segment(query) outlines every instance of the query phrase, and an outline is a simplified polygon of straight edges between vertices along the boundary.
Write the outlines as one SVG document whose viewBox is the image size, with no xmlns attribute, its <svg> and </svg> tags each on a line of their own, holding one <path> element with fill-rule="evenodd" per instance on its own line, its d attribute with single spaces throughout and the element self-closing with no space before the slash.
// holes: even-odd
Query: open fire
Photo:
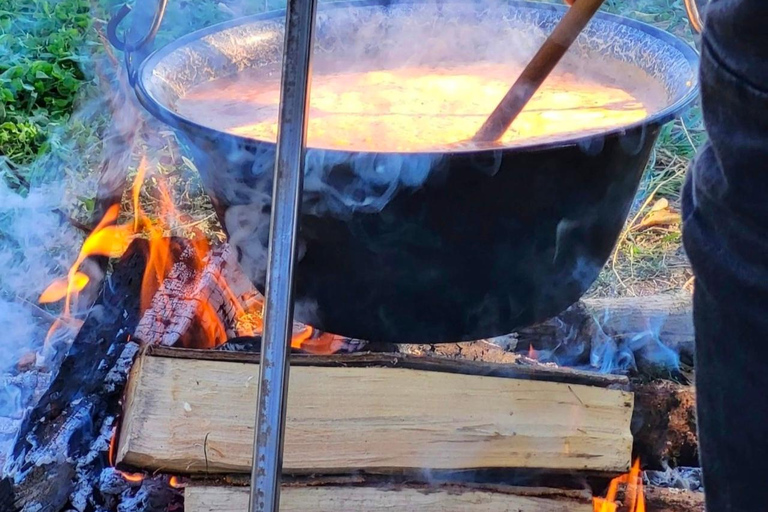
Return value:
<svg viewBox="0 0 768 512">
<path fill-rule="evenodd" d="M 444 255 L 456 253 L 469 269 L 501 268 L 497 277 L 486 273 L 473 278 L 489 288 L 509 275 L 509 262 L 534 274 L 573 273 L 573 267 L 543 269 L 535 265 L 575 257 L 581 269 L 585 264 L 580 252 L 584 247 L 570 242 L 597 232 L 596 219 L 614 218 L 612 214 L 629 204 L 637 180 L 615 178 L 639 173 L 656 121 L 647 121 L 663 109 L 681 105 L 690 81 L 684 86 L 630 59 L 593 67 L 621 71 L 612 77 L 583 72 L 579 64 L 553 76 L 502 140 L 486 154 L 476 148 L 453 160 L 455 143 L 471 137 L 520 69 L 509 64 L 439 49 L 451 59 L 397 59 L 395 67 L 360 61 L 359 69 L 318 69 L 311 100 L 308 145 L 338 151 L 315 151 L 312 156 L 324 162 L 308 188 L 316 221 L 326 215 L 334 226 L 361 221 L 360 212 L 387 222 L 365 226 L 362 233 L 326 232 L 322 225 L 320 241 L 369 240 L 360 246 L 339 246 L 331 260 L 340 253 L 385 255 L 373 263 L 377 270 L 393 261 L 397 280 L 402 274 L 413 274 L 405 282 L 383 279 L 368 286 L 372 291 L 389 287 L 401 294 L 396 299 L 448 282 L 439 266 Z M 232 244 L 212 245 L 175 203 L 169 185 L 153 171 L 151 153 L 141 160 L 127 200 L 111 206 L 89 235 L 65 276 L 53 281 L 38 298 L 42 304 L 62 302 L 62 313 L 47 333 L 49 344 L 56 346 L 63 334 L 84 327 L 41 405 L 26 419 L 9 465 L 15 503 L 47 503 L 81 511 L 199 512 L 193 500 L 181 506 L 181 495 L 215 497 L 217 491 L 204 488 L 213 479 L 222 479 L 218 492 L 240 494 L 249 471 L 254 380 L 264 301 L 237 262 L 245 252 L 233 240 L 264 242 L 256 231 L 230 237 Z M 320 468 L 319 482 L 304 478 L 295 488 L 329 495 L 328 503 L 359 503 L 349 493 L 371 491 L 360 503 L 390 503 L 373 492 L 384 490 L 407 506 L 433 495 L 448 501 L 476 493 L 513 509 L 580 512 L 657 512 L 647 505 L 639 458 L 628 473 L 613 479 L 602 498 L 583 489 L 592 477 L 600 488 L 611 476 L 627 470 L 635 443 L 630 391 L 635 390 L 627 377 L 590 372 L 549 362 L 560 346 L 521 341 L 517 348 L 478 341 L 452 345 L 456 358 L 431 345 L 419 359 L 409 352 L 414 346 L 386 347 L 391 352 L 337 355 L 347 348 L 350 353 L 365 343 L 296 325 L 291 343 L 293 350 L 327 357 L 298 358 L 294 375 L 302 391 L 288 422 L 296 426 L 289 440 L 289 469 Z M 151 102 L 171 99 L 168 105 L 156 105 L 198 122 L 200 132 L 189 137 L 193 156 L 201 133 L 220 143 L 208 147 L 210 160 L 194 158 L 195 164 L 211 163 L 212 169 L 200 169 L 206 188 L 215 180 L 221 187 L 208 189 L 222 222 L 237 208 L 262 228 L 269 214 L 269 202 L 259 202 L 267 188 L 263 173 L 274 162 L 271 146 L 263 141 L 275 141 L 279 83 L 274 77 L 276 31 L 264 31 L 259 63 L 241 62 L 241 75 L 220 75 L 218 68 L 203 83 L 176 83 L 195 74 L 155 60 L 153 76 L 174 85 L 154 97 L 158 84 L 146 84 Z M 378 28 L 360 36 L 378 42 L 389 35 L 408 34 L 419 14 L 393 7 L 391 18 L 373 22 Z M 471 469 L 472 475 L 434 489 L 431 475 L 413 486 L 399 471 L 435 466 L 449 473 Z M 425 182 L 439 159 L 443 176 L 461 177 L 444 210 L 429 211 L 443 199 L 420 195 L 443 185 Z M 120 259 L 101 291 L 97 306 L 82 316 L 90 300 L 84 292 L 99 283 L 89 259 Z M 588 134 L 598 135 L 569 154 L 550 154 L 550 147 L 532 156 L 516 150 L 529 142 L 553 145 Z M 455 39 L 457 47 L 482 48 L 461 22 L 433 33 L 421 26 L 434 39 Z M 391 256 L 413 241 L 434 275 L 406 268 Z M 257 54 L 253 37 L 226 37 L 216 49 L 224 56 Z M 388 339 L 402 340 L 410 326 L 397 317 L 408 308 L 378 311 L 357 325 L 373 324 L 383 318 L 391 324 L 406 325 Z M 526 262 L 509 243 L 544 237 L 556 241 Z M 346 277 L 364 274 L 366 261 L 351 261 L 355 268 L 315 273 L 344 286 Z M 475 489 L 474 484 L 496 484 L 484 472 L 500 472 L 522 488 Z M 320 21 L 320 38 L 339 39 L 349 22 Z M 420 159 L 419 180 L 398 153 L 435 152 L 435 159 Z M 357 474 L 380 465 L 393 468 L 394 478 L 366 480 Z M 438 317 L 455 317 L 472 310 L 470 298 L 452 310 L 430 304 Z M 614 127 L 642 126 L 640 142 L 625 134 L 603 135 Z M 501 164 L 522 159 L 526 171 L 520 180 L 500 181 L 494 179 L 521 174 Z M 586 204 L 569 202 L 580 195 L 555 189 L 560 184 L 593 193 Z M 423 228 L 466 225 L 466 230 L 426 236 Z M 167 428 L 145 428 L 146 437 L 135 436 L 145 422 L 166 418 Z M 233 136 L 257 139 L 254 155 L 240 146 Z M 507 254 L 506 259 L 475 259 L 480 249 Z M 608 153 L 618 168 L 595 169 L 595 162 Z M 474 206 L 500 205 L 498 210 L 474 218 Z M 140 403 L 148 398 L 162 405 L 153 417 Z M 363 302 L 368 289 L 352 295 L 366 313 L 374 309 Z M 423 399 L 424 390 L 442 391 L 444 400 Z M 334 440 L 339 424 L 359 428 Z M 494 25 L 488 13 L 476 13 L 481 27 Z M 503 398 L 510 411 L 499 414 L 492 401 Z M 635 170 L 626 172 L 621 161 L 630 152 Z M 216 420 L 229 427 L 248 416 L 248 425 L 237 424 L 231 436 Z M 524 218 L 521 231 L 499 232 Z M 512 293 L 508 282 L 488 295 Z M 0 480 L 0 506 L 10 480 Z M 337 60 L 329 43 L 320 56 Z M 168 372 L 141 373 L 164 363 Z M 474 189 L 499 195 L 470 197 Z M 453 324 L 453 332 L 470 332 L 466 325 Z M 377 414 L 365 415 L 369 402 L 378 407 Z M 515 29 L 526 37 L 525 17 Z M 461 285 L 449 291 L 464 301 Z M 524 457 L 516 450 L 517 443 L 529 446 Z M 591 179 L 586 184 L 578 181 L 586 168 Z M 234 265 L 247 286 L 231 276 Z M 416 199 L 397 212 L 399 200 Z M 471 171 L 482 170 L 478 187 Z M 336 378 L 337 392 L 324 393 Z M 41 473 L 53 469 L 50 485 Z M 648 33 L 638 40 L 657 44 Z M 603 51 L 603 40 L 588 51 Z M 435 300 L 452 294 L 434 291 Z M 488 345 L 498 352 L 485 358 Z M 594 206 L 615 202 L 605 211 Z M 551 196 L 559 199 L 538 209 Z M 328 304 L 317 304 L 324 317 Z M 153 208 L 142 199 L 151 194 Z"/>
<path fill-rule="evenodd" d="M 49 336 L 63 325 L 70 325 L 74 321 L 71 316 L 72 306 L 90 278 L 80 270 L 85 259 L 92 256 L 121 257 L 126 251 L 133 239 L 142 238 L 147 240 L 148 252 L 141 285 L 140 310 L 142 314 L 156 305 L 155 297 L 172 273 L 174 265 L 186 257 L 186 265 L 201 274 L 211 256 L 211 248 L 202 236 L 185 240 L 184 255 L 178 255 L 168 235 L 175 223 L 181 222 L 181 216 L 173 204 L 171 196 L 160 180 L 158 186 L 161 207 L 156 215 L 149 216 L 141 207 L 139 199 L 141 188 L 147 177 L 148 166 L 143 159 L 133 184 L 130 203 L 133 208 L 121 217 L 119 206 L 113 206 L 85 241 L 77 259 L 65 278 L 55 280 L 41 295 L 40 302 L 65 301 L 62 316 L 52 327 Z M 612 480 L 604 498 L 593 498 L 594 512 L 646 512 L 639 461 L 636 460 L 630 472 Z M 202 300 L 197 312 L 199 324 L 205 328 L 196 338 L 197 343 L 186 348 L 213 348 L 227 342 L 227 331 L 222 322 L 220 314 L 208 301 Z M 311 353 L 322 354 L 332 353 L 336 337 L 323 333 L 317 336 L 311 327 L 305 326 L 297 331 L 292 341 L 292 347 Z M 262 328 L 260 309 L 263 303 L 258 299 L 249 310 L 238 309 L 238 320 L 242 333 L 252 336 L 259 333 Z M 143 473 L 118 471 L 124 480 L 131 484 L 140 484 L 147 476 Z M 109 464 L 115 464 L 116 430 L 111 437 L 108 455 Z M 231 303 L 242 304 L 224 281 L 222 285 Z M 174 488 L 180 487 L 179 479 L 172 475 L 167 484 Z M 530 345 L 528 354 L 531 359 L 537 359 L 540 354 Z M 617 500 L 621 485 L 624 489 L 622 508 Z M 173 315 L 174 311 L 160 311 L 168 316 Z M 226 279 L 219 275 L 219 282 Z"/>
<path fill-rule="evenodd" d="M 205 273 L 211 254 L 211 247 L 202 233 L 194 233 L 192 238 L 183 239 L 183 250 L 174 250 L 170 233 L 185 220 L 173 203 L 172 197 L 160 176 L 154 176 L 160 207 L 152 217 L 144 211 L 140 203 L 140 194 L 148 174 L 148 163 L 142 158 L 131 191 L 131 211 L 121 212 L 119 204 L 111 206 L 94 230 L 85 240 L 78 256 L 66 276 L 52 282 L 39 298 L 40 303 L 64 302 L 62 314 L 49 330 L 49 339 L 61 327 L 81 323 L 70 314 L 79 294 L 91 279 L 80 268 L 87 258 L 95 256 L 118 258 L 124 254 L 134 239 L 142 238 L 148 241 L 148 254 L 141 287 L 140 310 L 142 314 L 152 307 L 159 290 L 172 274 L 175 265 L 183 261 L 184 267 L 195 273 L 197 278 Z M 263 327 L 261 310 L 264 304 L 260 296 L 251 296 L 245 301 L 246 309 L 240 305 L 244 302 L 233 293 L 219 268 L 215 266 L 213 278 L 228 304 L 236 308 L 236 325 L 238 335 L 252 337 L 260 334 Z M 200 329 L 192 341 L 185 340 L 185 348 L 214 348 L 226 342 L 228 337 L 219 311 L 207 300 L 199 300 L 195 297 L 186 297 L 197 306 L 192 313 Z M 325 354 L 334 352 L 336 337 L 325 333 L 317 333 L 311 326 L 300 326 L 292 340 L 292 348 L 310 353 Z M 179 312 L 165 308 L 155 312 L 166 318 L 171 318 Z"/>
<path fill-rule="evenodd" d="M 642 472 L 640 469 L 640 459 L 636 459 L 629 473 L 615 478 L 610 482 L 609 487 L 604 498 L 593 498 L 594 512 L 646 512 L 645 497 L 643 490 Z M 622 506 L 620 510 L 617 501 L 619 491 L 622 484 L 624 487 L 624 498 Z"/>
</svg>

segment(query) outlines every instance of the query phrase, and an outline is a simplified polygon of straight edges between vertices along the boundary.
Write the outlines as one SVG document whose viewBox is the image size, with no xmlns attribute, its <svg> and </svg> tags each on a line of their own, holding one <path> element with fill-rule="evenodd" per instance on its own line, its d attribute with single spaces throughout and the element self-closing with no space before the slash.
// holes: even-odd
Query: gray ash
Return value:
<svg viewBox="0 0 768 512">
<path fill-rule="evenodd" d="M 647 483 L 653 486 L 659 487 L 681 489 L 693 491 L 703 491 L 703 478 L 702 469 L 698 467 L 678 467 L 674 468 L 668 467 L 663 471 L 645 471 L 644 478 Z"/>
<path fill-rule="evenodd" d="M 2 472 L 4 477 L 0 482 L 0 512 L 57 512 L 62 511 L 93 512 L 171 512 L 181 509 L 181 493 L 169 485 L 166 476 L 146 477 L 137 482 L 131 482 L 113 468 L 109 459 L 110 444 L 116 428 L 121 398 L 133 360 L 139 349 L 130 336 L 138 321 L 140 289 L 147 251 L 145 242 L 135 242 L 126 254 L 116 265 L 108 286 L 104 286 L 97 301 L 69 349 L 58 372 L 35 406 L 20 419 L 21 427 Z"/>
</svg>

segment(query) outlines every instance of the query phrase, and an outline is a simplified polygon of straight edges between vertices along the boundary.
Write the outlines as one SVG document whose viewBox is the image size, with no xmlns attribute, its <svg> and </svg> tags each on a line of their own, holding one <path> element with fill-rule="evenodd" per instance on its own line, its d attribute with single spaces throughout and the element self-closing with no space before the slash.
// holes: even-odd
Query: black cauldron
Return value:
<svg viewBox="0 0 768 512">
<path fill-rule="evenodd" d="M 660 83 L 666 92 L 665 106 L 639 123 L 550 142 L 498 148 L 422 153 L 353 152 L 308 148 L 296 280 L 296 319 L 328 332 L 369 340 L 400 343 L 461 341 L 501 335 L 558 314 L 578 299 L 594 281 L 617 241 L 660 129 L 690 104 L 697 92 L 697 55 L 689 45 L 649 25 L 611 15 L 598 14 L 560 65 L 620 61 L 642 71 Z M 139 68 L 136 91 L 141 103 L 156 117 L 175 128 L 190 151 L 232 244 L 238 248 L 241 263 L 258 288 L 264 284 L 271 187 L 275 144 L 226 134 L 186 119 L 173 110 L 176 100 L 193 86 L 255 66 L 276 68 L 281 60 L 284 12 L 275 12 L 222 24 L 185 36 L 148 57 Z M 438 2 L 362 2 L 321 4 L 316 29 L 315 74 L 368 62 L 384 68 L 425 60 L 443 66 L 452 62 L 502 58 L 518 51 L 521 62 L 530 57 L 566 10 L 559 5 L 517 2 L 499 5 L 449 0 Z"/>
</svg>

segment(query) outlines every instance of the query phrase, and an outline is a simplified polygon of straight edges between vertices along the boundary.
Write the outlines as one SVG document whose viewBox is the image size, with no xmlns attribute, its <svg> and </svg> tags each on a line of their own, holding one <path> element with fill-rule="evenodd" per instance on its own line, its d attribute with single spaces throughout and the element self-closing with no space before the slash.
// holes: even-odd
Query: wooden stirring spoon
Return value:
<svg viewBox="0 0 768 512">
<path fill-rule="evenodd" d="M 488 144 L 497 141 L 507 130 L 549 75 L 600 7 L 604 0 L 566 0 L 571 6 L 501 101 L 473 138 L 471 142 Z"/>
</svg>

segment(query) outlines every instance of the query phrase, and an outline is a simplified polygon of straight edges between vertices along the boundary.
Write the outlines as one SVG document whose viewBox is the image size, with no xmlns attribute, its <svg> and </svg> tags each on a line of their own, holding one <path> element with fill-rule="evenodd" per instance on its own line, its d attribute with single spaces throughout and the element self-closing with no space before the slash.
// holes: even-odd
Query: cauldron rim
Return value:
<svg viewBox="0 0 768 512">
<path fill-rule="evenodd" d="M 137 98 L 144 108 L 155 117 L 169 126 L 188 129 L 201 133 L 224 136 L 242 146 L 262 145 L 275 146 L 274 142 L 234 134 L 206 126 L 191 120 L 174 111 L 152 95 L 146 84 L 160 61 L 174 51 L 211 34 L 260 21 L 277 19 L 284 15 L 285 9 L 279 9 L 218 23 L 185 35 L 152 52 L 139 66 L 135 88 Z M 612 136 L 619 136 L 649 125 L 662 125 L 674 119 L 695 100 L 699 91 L 698 75 L 694 72 L 688 91 L 679 98 L 658 111 L 635 122 L 593 133 L 565 137 L 555 140 L 513 144 L 508 146 L 494 145 L 488 148 L 476 147 L 464 147 L 426 151 L 402 152 L 348 150 L 339 148 L 327 148 L 308 146 L 308 150 L 317 150 L 329 152 L 423 155 L 434 156 L 488 151 L 521 152 L 530 152 L 588 144 L 592 141 Z M 679 37 L 646 23 L 622 16 L 599 11 L 594 18 L 634 28 L 679 51 L 693 69 L 697 68 L 699 58 L 696 51 Z M 384 6 L 394 4 L 389 0 L 341 0 L 324 4 L 318 8 L 324 10 L 353 7 Z M 565 12 L 568 6 L 524 0 L 511 0 L 507 5 L 511 7 L 518 6 L 527 8 Z M 396 3 L 417 3 L 419 0 L 400 0 Z M 450 0 L 457 3 L 464 3 L 466 0 Z"/>
</svg>

